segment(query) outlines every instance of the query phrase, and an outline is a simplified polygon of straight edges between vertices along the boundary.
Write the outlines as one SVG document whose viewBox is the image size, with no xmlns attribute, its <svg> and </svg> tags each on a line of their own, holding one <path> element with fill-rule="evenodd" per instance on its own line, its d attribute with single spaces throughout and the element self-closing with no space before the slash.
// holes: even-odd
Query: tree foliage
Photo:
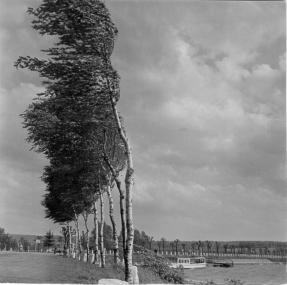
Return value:
<svg viewBox="0 0 287 285">
<path fill-rule="evenodd" d="M 112 66 L 110 60 L 117 31 L 104 4 L 98 0 L 89 0 L 79 1 L 65 0 L 61 1 L 45 0 L 41 6 L 36 9 L 29 8 L 28 12 L 35 17 L 32 23 L 33 28 L 43 35 L 56 36 L 57 41 L 53 47 L 42 51 L 47 54 L 48 59 L 39 59 L 28 56 L 19 58 L 15 64 L 18 67 L 36 71 L 45 79 L 44 84 L 46 88 L 27 109 L 23 115 L 24 121 L 24 126 L 28 131 L 28 141 L 32 144 L 34 149 L 45 154 L 50 160 L 50 166 L 46 167 L 43 177 L 44 181 L 47 185 L 47 192 L 43 204 L 46 208 L 47 217 L 59 222 L 72 220 L 74 210 L 78 213 L 79 205 L 74 205 L 74 209 L 62 206 L 70 204 L 72 195 L 76 201 L 82 200 L 84 196 L 92 196 L 91 189 L 95 192 L 98 179 L 96 175 L 103 166 L 102 159 L 103 146 L 105 142 L 105 153 L 112 165 L 119 171 L 123 169 L 124 154 L 122 143 L 120 143 L 110 102 L 111 98 L 117 103 L 119 96 L 119 76 Z M 66 212 L 59 215 L 58 209 L 65 209 Z M 81 206 L 87 206 L 85 202 L 92 199 L 85 199 Z M 75 197 L 77 192 L 80 197 Z"/>
<path fill-rule="evenodd" d="M 46 210 L 46 217 L 58 223 L 69 222 L 76 219 L 82 213 L 89 213 L 99 194 L 112 184 L 122 170 L 127 166 L 126 179 L 126 220 L 128 236 L 127 243 L 123 246 L 127 253 L 125 257 L 128 268 L 125 274 L 130 276 L 131 257 L 133 238 L 133 231 L 131 209 L 131 188 L 133 181 L 133 171 L 131 153 L 124 128 L 116 107 L 120 95 L 119 84 L 119 75 L 113 68 L 111 62 L 111 56 L 118 31 L 111 19 L 109 12 L 101 0 L 44 0 L 37 9 L 29 8 L 28 13 L 33 16 L 32 27 L 43 36 L 52 36 L 55 41 L 53 46 L 44 50 L 45 58 L 41 59 L 29 56 L 20 56 L 14 65 L 19 68 L 25 68 L 38 73 L 42 79 L 45 90 L 39 94 L 22 115 L 28 134 L 27 140 L 31 143 L 33 149 L 46 155 L 50 162 L 44 171 L 43 180 L 46 184 L 46 192 L 42 203 Z"/>
</svg>

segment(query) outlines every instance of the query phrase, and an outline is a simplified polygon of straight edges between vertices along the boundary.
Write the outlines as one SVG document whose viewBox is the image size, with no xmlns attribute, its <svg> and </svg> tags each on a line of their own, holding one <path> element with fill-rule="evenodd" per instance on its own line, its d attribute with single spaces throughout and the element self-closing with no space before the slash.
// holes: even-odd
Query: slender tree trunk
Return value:
<svg viewBox="0 0 287 285">
<path fill-rule="evenodd" d="M 126 249 L 127 263 L 128 265 L 125 271 L 126 279 L 129 283 L 133 283 L 132 276 L 132 271 L 131 273 L 132 263 L 133 244 L 134 234 L 133 220 L 132 211 L 132 201 L 133 179 L 133 174 L 134 172 L 131 154 L 132 153 L 128 154 L 129 159 L 128 160 L 128 166 L 126 172 L 125 182 L 126 186 L 126 222 L 127 232 Z M 131 151 L 127 151 L 128 153 Z"/>
<path fill-rule="evenodd" d="M 68 233 L 68 254 L 70 258 L 72 253 L 71 246 L 72 248 L 71 235 L 71 227 L 69 223 L 67 223 Z"/>
<path fill-rule="evenodd" d="M 124 259 L 126 255 L 126 227 L 125 214 L 124 203 L 124 199 L 125 199 L 123 191 L 122 192 L 120 181 L 117 184 L 116 182 L 120 197 L 120 214 L 121 218 L 122 232 L 122 237 L 123 253 Z"/>
<path fill-rule="evenodd" d="M 87 257 L 87 261 L 89 261 L 89 233 L 88 222 L 88 218 L 89 214 L 87 212 L 83 214 L 84 221 L 86 232 L 86 249 Z"/>
<path fill-rule="evenodd" d="M 125 261 L 125 280 L 132 284 L 132 274 L 131 270 L 132 266 L 133 241 L 134 237 L 134 231 L 132 211 L 132 195 L 134 180 L 134 171 L 131 147 L 122 127 L 114 98 L 112 96 L 112 90 L 110 87 L 110 83 L 108 78 L 107 81 L 108 87 L 110 91 L 110 100 L 112 107 L 114 116 L 117 124 L 118 132 L 125 146 L 126 153 L 127 159 L 127 166 L 125 179 L 126 193 L 126 223 L 127 233 Z"/>
<path fill-rule="evenodd" d="M 98 262 L 98 254 L 99 250 L 98 246 L 99 242 L 99 238 L 98 223 L 98 215 L 97 217 L 98 213 L 97 212 L 96 201 L 95 201 L 93 206 L 94 216 L 94 220 L 95 236 L 95 246 L 94 244 L 95 252 L 94 251 L 95 255 L 94 263 Z"/>
<path fill-rule="evenodd" d="M 80 254 L 80 244 L 79 229 L 78 219 L 78 215 L 75 214 L 75 219 L 74 219 L 76 231 L 76 240 L 75 249 L 76 253 L 76 257 L 77 259 Z"/>
<path fill-rule="evenodd" d="M 113 199 L 111 193 L 110 185 L 108 185 L 107 189 L 107 193 L 109 201 L 109 210 L 110 218 L 112 226 L 113 232 L 113 245 L 114 259 L 114 263 L 117 264 L 119 256 L 118 251 L 118 239 L 116 226 L 114 218 L 114 210 Z"/>
<path fill-rule="evenodd" d="M 76 252 L 76 258 L 79 258 L 81 253 L 81 245 L 80 240 L 79 223 L 79 215 L 75 212 L 74 208 L 73 208 L 75 219 L 74 219 L 76 230 L 76 244 L 75 248 Z"/>
<path fill-rule="evenodd" d="M 77 228 L 76 229 L 77 233 L 78 245 L 78 257 L 79 259 L 82 251 L 82 247 L 80 237 L 80 233 L 79 226 L 77 223 Z"/>
<path fill-rule="evenodd" d="M 124 193 L 121 187 L 121 182 L 115 170 L 111 164 L 108 157 L 106 153 L 104 153 L 106 161 L 112 173 L 114 179 L 116 183 L 118 191 L 119 191 L 120 199 L 120 211 L 121 221 L 122 230 L 121 232 L 122 236 L 122 240 L 123 254 L 125 260 L 126 252 L 126 228 L 125 215 L 124 202 L 125 198 Z"/>
<path fill-rule="evenodd" d="M 103 195 L 104 194 L 100 193 L 100 208 L 101 212 L 100 225 L 99 237 L 100 241 L 100 253 L 101 263 L 101 267 L 105 267 L 104 247 L 103 236 L 104 218 L 104 206 Z"/>
</svg>

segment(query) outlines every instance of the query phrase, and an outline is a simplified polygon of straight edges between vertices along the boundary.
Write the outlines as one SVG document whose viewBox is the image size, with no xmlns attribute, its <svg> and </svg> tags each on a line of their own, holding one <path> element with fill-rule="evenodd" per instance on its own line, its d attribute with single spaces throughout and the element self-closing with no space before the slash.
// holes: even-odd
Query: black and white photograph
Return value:
<svg viewBox="0 0 287 285">
<path fill-rule="evenodd" d="M 0 283 L 49 284 L 92 284 L 111 285 L 140 284 L 242 285 L 287 285 L 286 94 L 286 1 L 184 0 L 0 0 Z"/>
</svg>

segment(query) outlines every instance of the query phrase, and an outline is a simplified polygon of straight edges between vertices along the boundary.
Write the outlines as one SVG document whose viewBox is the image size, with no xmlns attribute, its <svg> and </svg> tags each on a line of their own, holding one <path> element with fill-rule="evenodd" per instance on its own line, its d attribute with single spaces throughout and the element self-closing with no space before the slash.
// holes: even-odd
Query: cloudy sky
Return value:
<svg viewBox="0 0 287 285">
<path fill-rule="evenodd" d="M 124 118 L 133 149 L 136 173 L 134 197 L 134 226 L 157 238 L 192 240 L 203 239 L 220 240 L 287 240 L 286 221 L 285 117 L 285 3 L 276 1 L 253 2 L 197 1 L 114 1 L 105 1 L 120 32 L 113 56 L 113 63 L 121 76 L 121 97 L 119 109 Z M 40 49 L 49 46 L 49 41 L 31 29 L 29 19 L 25 12 L 28 6 L 38 6 L 40 0 L 0 0 L 0 67 L 1 75 L 0 98 L 0 226 L 12 233 L 26 233 L 43 234 L 50 228 L 56 230 L 55 226 L 44 218 L 44 208 L 40 205 L 45 187 L 40 178 L 43 166 L 48 162 L 39 154 L 29 151 L 30 146 L 25 142 L 26 133 L 22 128 L 19 116 L 42 87 L 36 74 L 24 70 L 16 71 L 12 66 L 19 55 L 41 56 Z"/>
</svg>

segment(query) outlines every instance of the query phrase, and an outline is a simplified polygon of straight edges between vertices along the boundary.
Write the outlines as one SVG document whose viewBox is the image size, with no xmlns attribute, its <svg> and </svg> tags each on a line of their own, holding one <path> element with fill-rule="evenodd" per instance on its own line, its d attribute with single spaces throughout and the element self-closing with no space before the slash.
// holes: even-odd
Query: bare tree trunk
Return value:
<svg viewBox="0 0 287 285">
<path fill-rule="evenodd" d="M 75 218 L 74 220 L 76 231 L 76 241 L 75 248 L 76 254 L 76 258 L 78 258 L 78 256 L 80 253 L 80 248 L 79 244 L 80 246 L 79 231 L 78 216 L 78 215 L 75 214 Z"/>
<path fill-rule="evenodd" d="M 75 245 L 76 253 L 76 258 L 79 258 L 81 253 L 81 245 L 80 240 L 79 223 L 79 216 L 75 211 L 73 207 L 75 217 L 74 222 L 75 222 L 76 232 L 76 247 Z"/>
<path fill-rule="evenodd" d="M 117 187 L 120 195 L 120 212 L 121 220 L 122 232 L 122 236 L 123 254 L 125 260 L 126 252 L 126 225 L 125 216 L 124 201 L 125 197 L 123 192 L 121 188 L 120 189 L 117 183 Z"/>
<path fill-rule="evenodd" d="M 104 218 L 104 206 L 103 195 L 104 194 L 100 193 L 100 208 L 101 212 L 100 225 L 99 237 L 100 241 L 100 249 L 101 267 L 103 268 L 105 265 L 104 248 L 103 236 Z"/>
<path fill-rule="evenodd" d="M 117 233 L 116 226 L 114 218 L 114 212 L 113 199 L 111 193 L 110 185 L 108 185 L 107 189 L 107 193 L 109 201 L 109 210 L 110 218 L 112 226 L 113 232 L 113 245 L 114 259 L 114 263 L 117 264 L 119 256 L 118 251 L 118 238 Z"/>
<path fill-rule="evenodd" d="M 127 263 L 128 265 L 125 271 L 126 279 L 129 283 L 133 283 L 132 276 L 132 271 L 131 273 L 132 263 L 133 244 L 134 234 L 133 220 L 132 211 L 132 201 L 133 179 L 133 174 L 134 172 L 131 154 L 132 153 L 128 154 L 129 159 L 128 160 L 128 166 L 126 172 L 125 182 L 126 186 L 126 218 L 127 236 L 126 247 Z"/>
<path fill-rule="evenodd" d="M 134 171 L 132 155 L 131 148 L 128 140 L 122 127 L 119 115 L 116 107 L 116 103 L 112 93 L 113 92 L 110 85 L 109 79 L 107 79 L 107 84 L 110 91 L 110 101 L 112 106 L 113 112 L 117 125 L 118 132 L 125 146 L 126 153 L 127 159 L 127 166 L 125 179 L 126 193 L 126 219 L 127 237 L 125 251 L 126 251 L 125 258 L 125 280 L 132 284 L 132 259 L 133 247 L 134 231 L 132 211 L 132 195 L 134 180 Z"/>
<path fill-rule="evenodd" d="M 71 235 L 71 227 L 69 223 L 67 223 L 68 233 L 68 256 L 71 257 L 72 253 L 71 246 L 72 248 L 72 244 L 71 240 L 72 242 Z"/>
<path fill-rule="evenodd" d="M 98 262 L 98 253 L 99 249 L 98 248 L 99 238 L 98 223 L 97 210 L 96 205 L 96 201 L 95 201 L 93 206 L 94 216 L 94 220 L 95 236 L 95 256 L 94 263 Z"/>
<path fill-rule="evenodd" d="M 87 211 L 83 214 L 84 221 L 86 232 L 86 247 L 87 259 L 87 263 L 89 260 L 89 234 L 88 221 L 88 217 L 89 215 Z"/>
<path fill-rule="evenodd" d="M 105 157 L 105 159 L 112 173 L 114 179 L 116 183 L 118 191 L 119 191 L 120 199 L 120 211 L 121 221 L 122 230 L 121 232 L 122 236 L 123 254 L 125 260 L 126 252 L 126 226 L 125 217 L 124 200 L 125 198 L 124 193 L 121 187 L 121 182 L 115 170 L 111 164 L 108 157 L 106 153 L 104 153 Z"/>
</svg>

